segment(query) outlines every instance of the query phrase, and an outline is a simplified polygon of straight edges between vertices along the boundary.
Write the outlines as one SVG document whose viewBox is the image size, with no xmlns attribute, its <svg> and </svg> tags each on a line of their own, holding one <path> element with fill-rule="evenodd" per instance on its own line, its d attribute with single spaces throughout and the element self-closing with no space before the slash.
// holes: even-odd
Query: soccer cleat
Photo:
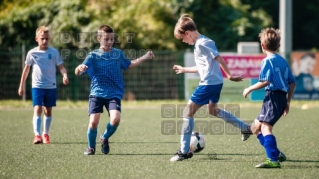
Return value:
<svg viewBox="0 0 319 179">
<path fill-rule="evenodd" d="M 43 137 L 43 143 L 48 144 L 50 143 L 50 138 L 48 134 L 44 134 Z"/>
<path fill-rule="evenodd" d="M 192 158 L 193 154 L 193 152 L 189 150 L 190 151 L 185 154 L 183 154 L 179 149 L 178 151 L 170 160 L 171 162 L 182 161 L 182 160 Z"/>
<path fill-rule="evenodd" d="M 108 139 L 103 139 L 101 135 L 100 144 L 101 142 L 101 150 L 103 154 L 108 154 L 110 150 Z"/>
<path fill-rule="evenodd" d="M 91 147 L 87 148 L 85 152 L 83 153 L 86 155 L 94 155 L 95 153 L 95 149 L 93 148 L 89 148 Z"/>
<path fill-rule="evenodd" d="M 287 159 L 284 153 L 280 152 L 278 158 L 279 162 L 282 162 L 287 160 Z"/>
<path fill-rule="evenodd" d="M 270 159 L 267 159 L 266 161 L 262 163 L 255 166 L 257 168 L 281 168 L 280 162 L 278 161 L 274 162 L 276 161 L 270 161 Z"/>
<path fill-rule="evenodd" d="M 42 143 L 42 139 L 40 135 L 35 135 L 33 143 L 35 144 L 39 144 Z"/>
<path fill-rule="evenodd" d="M 243 131 L 245 132 L 241 131 L 242 139 L 242 141 L 246 141 L 250 136 L 250 135 L 254 134 L 250 131 Z"/>
</svg>

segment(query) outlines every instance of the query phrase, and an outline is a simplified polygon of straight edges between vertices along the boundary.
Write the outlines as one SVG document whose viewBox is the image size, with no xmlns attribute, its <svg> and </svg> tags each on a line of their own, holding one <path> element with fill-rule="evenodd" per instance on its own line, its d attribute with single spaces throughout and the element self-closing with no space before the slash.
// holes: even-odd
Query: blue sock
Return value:
<svg viewBox="0 0 319 179">
<path fill-rule="evenodd" d="M 183 153 L 187 153 L 189 151 L 190 147 L 190 142 L 192 133 L 194 126 L 194 119 L 192 118 L 183 118 L 183 123 L 181 131 L 181 152 Z"/>
<path fill-rule="evenodd" d="M 219 114 L 218 112 L 217 117 L 222 118 L 225 122 L 229 123 L 238 128 L 242 131 L 247 131 L 248 129 L 248 125 L 242 121 L 232 114 L 222 109 L 220 109 Z"/>
<path fill-rule="evenodd" d="M 275 136 L 271 134 L 269 135 L 264 136 L 264 147 L 266 151 L 267 158 L 268 158 L 272 161 L 278 161 L 278 150 Z"/>
<path fill-rule="evenodd" d="M 104 133 L 102 135 L 103 140 L 104 139 L 108 139 L 109 138 L 114 134 L 117 129 L 118 126 L 114 126 L 109 123 L 111 122 L 109 122 L 106 127 L 106 129 Z"/>
<path fill-rule="evenodd" d="M 96 142 L 97 132 L 97 128 L 94 129 L 88 128 L 87 135 L 88 141 L 88 145 L 90 148 L 94 148 L 95 150 L 96 146 Z"/>
<path fill-rule="evenodd" d="M 261 132 L 260 134 L 258 134 L 257 138 L 258 138 L 261 145 L 264 146 L 264 137 Z M 278 157 L 280 152 L 278 148 L 277 147 L 277 155 Z"/>
<path fill-rule="evenodd" d="M 260 134 L 258 134 L 257 138 L 258 138 L 261 145 L 264 146 L 264 137 L 261 132 Z"/>
</svg>

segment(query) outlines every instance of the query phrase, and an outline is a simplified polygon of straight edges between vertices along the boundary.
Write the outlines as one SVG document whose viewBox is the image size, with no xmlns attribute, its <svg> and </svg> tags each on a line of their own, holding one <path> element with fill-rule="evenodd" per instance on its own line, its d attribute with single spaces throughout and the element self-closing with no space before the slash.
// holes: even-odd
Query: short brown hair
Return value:
<svg viewBox="0 0 319 179">
<path fill-rule="evenodd" d="M 280 35 L 280 31 L 279 29 L 269 28 L 265 28 L 264 30 L 263 28 L 259 34 L 260 40 L 261 42 L 264 46 L 266 50 L 275 51 L 277 51 L 279 47 L 281 38 Z"/>
<path fill-rule="evenodd" d="M 104 33 L 102 32 L 107 33 L 113 33 L 114 32 L 112 28 L 113 27 L 111 27 L 108 25 L 103 25 L 99 27 L 98 32 L 98 36 L 100 36 L 100 33 Z"/>
<path fill-rule="evenodd" d="M 188 14 L 183 14 L 178 20 L 178 21 L 175 26 L 174 33 L 175 38 L 180 39 L 182 38 L 182 34 L 183 36 L 187 30 L 192 31 L 196 31 L 197 29 L 195 22 L 192 20 Z"/>
<path fill-rule="evenodd" d="M 49 28 L 45 26 L 41 26 L 37 28 L 36 31 L 36 37 L 42 33 L 49 33 Z"/>
</svg>

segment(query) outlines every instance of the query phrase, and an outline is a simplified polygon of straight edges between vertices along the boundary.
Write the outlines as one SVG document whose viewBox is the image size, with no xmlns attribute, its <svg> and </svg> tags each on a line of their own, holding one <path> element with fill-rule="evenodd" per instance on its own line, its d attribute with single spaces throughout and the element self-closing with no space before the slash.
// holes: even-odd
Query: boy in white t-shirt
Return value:
<svg viewBox="0 0 319 179">
<path fill-rule="evenodd" d="M 180 161 L 193 157 L 193 154 L 190 149 L 190 142 L 191 136 L 194 126 L 194 115 L 201 106 L 208 104 L 208 113 L 222 119 L 226 122 L 238 127 L 242 132 L 242 140 L 245 141 L 252 133 L 250 129 L 250 126 L 228 112 L 222 109 L 218 108 L 217 104 L 219 100 L 223 84 L 223 77 L 220 68 L 221 67 L 227 76 L 228 79 L 232 81 L 238 82 L 243 80 L 243 76 L 232 76 L 223 58 L 220 56 L 214 41 L 199 33 L 193 20 L 186 14 L 183 14 L 179 19 L 175 27 L 174 32 L 175 38 L 180 39 L 184 42 L 190 45 L 194 45 L 194 54 L 196 66 L 190 67 L 183 67 L 179 65 L 174 65 L 173 68 L 177 74 L 186 73 L 199 73 L 200 79 L 199 85 L 192 95 L 183 113 L 183 124 L 181 134 L 181 148 L 170 160 L 171 162 Z"/>
<path fill-rule="evenodd" d="M 36 31 L 36 35 L 35 39 L 39 46 L 30 50 L 27 55 L 24 68 L 22 74 L 18 93 L 21 97 L 24 93 L 23 89 L 31 67 L 32 65 L 32 98 L 34 110 L 33 119 L 33 127 L 35 136 L 33 142 L 34 144 L 45 143 L 47 144 L 50 143 L 49 132 L 50 125 L 52 120 L 52 107 L 56 105 L 57 96 L 56 73 L 56 66 L 58 67 L 63 77 L 63 84 L 68 84 L 68 79 L 67 72 L 65 68 L 61 57 L 58 51 L 54 48 L 47 46 L 49 45 L 50 37 L 49 28 L 45 26 L 40 26 Z M 43 133 L 41 137 L 40 133 L 41 123 L 41 119 L 42 111 L 44 111 L 43 128 Z"/>
</svg>

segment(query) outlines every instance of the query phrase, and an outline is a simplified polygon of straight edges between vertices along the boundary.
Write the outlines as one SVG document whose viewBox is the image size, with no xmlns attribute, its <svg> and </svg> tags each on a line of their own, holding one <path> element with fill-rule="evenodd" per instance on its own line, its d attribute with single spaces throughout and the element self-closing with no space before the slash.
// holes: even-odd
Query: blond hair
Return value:
<svg viewBox="0 0 319 179">
<path fill-rule="evenodd" d="M 281 38 L 280 35 L 280 31 L 279 29 L 269 28 L 265 28 L 264 30 L 263 28 L 259 34 L 259 37 L 261 42 L 264 46 L 266 50 L 275 51 L 277 51 L 279 47 Z"/>
<path fill-rule="evenodd" d="M 186 31 L 196 31 L 197 29 L 195 22 L 192 20 L 188 14 L 183 14 L 178 20 L 178 21 L 175 26 L 174 33 L 175 38 L 180 39 L 182 38 L 182 35 L 184 35 Z"/>
<path fill-rule="evenodd" d="M 37 28 L 36 31 L 36 37 L 43 33 L 49 33 L 49 28 L 45 26 L 41 26 Z"/>
</svg>

